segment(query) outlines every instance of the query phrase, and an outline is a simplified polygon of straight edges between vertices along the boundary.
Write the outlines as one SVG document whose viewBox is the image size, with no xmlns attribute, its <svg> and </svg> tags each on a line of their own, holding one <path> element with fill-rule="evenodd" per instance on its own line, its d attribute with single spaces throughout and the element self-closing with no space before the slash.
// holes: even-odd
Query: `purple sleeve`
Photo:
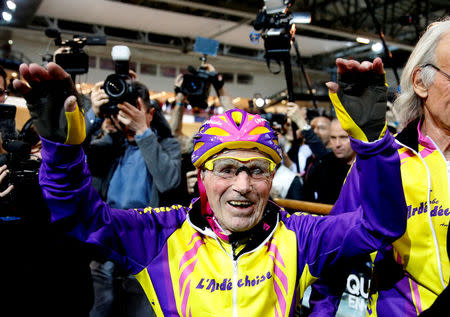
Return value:
<svg viewBox="0 0 450 317">
<path fill-rule="evenodd" d="M 97 192 L 92 188 L 90 175 L 81 146 L 73 146 L 54 143 L 42 138 L 42 163 L 39 175 L 39 181 L 51 213 L 51 221 L 62 223 L 68 234 L 82 241 L 99 247 L 106 256 L 118 263 L 130 273 L 137 273 L 150 263 L 165 243 L 166 239 L 182 224 L 186 217 L 186 210 L 180 206 L 173 206 L 169 208 L 152 208 L 123 210 L 113 209 L 103 202 Z"/>
<path fill-rule="evenodd" d="M 340 259 L 369 253 L 389 244 L 403 234 L 406 228 L 406 205 L 401 181 L 400 164 L 395 140 L 390 134 L 386 134 L 381 140 L 369 143 L 352 140 L 352 146 L 358 154 L 352 175 L 347 181 L 353 183 L 352 177 L 356 177 L 359 184 L 359 191 L 354 191 L 354 186 L 347 186 L 341 192 L 348 204 L 339 204 L 335 207 L 334 214 L 326 217 L 292 216 L 287 219 L 287 226 L 298 233 L 299 263 L 306 262 L 312 275 L 317 277 L 321 276 L 322 271 Z"/>
</svg>

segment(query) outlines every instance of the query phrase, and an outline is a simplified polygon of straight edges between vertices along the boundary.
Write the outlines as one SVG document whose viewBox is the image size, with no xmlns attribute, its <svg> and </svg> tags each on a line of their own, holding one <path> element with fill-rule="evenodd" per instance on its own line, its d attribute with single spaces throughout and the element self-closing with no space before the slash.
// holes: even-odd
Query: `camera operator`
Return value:
<svg viewBox="0 0 450 317">
<path fill-rule="evenodd" d="M 118 113 L 105 115 L 104 107 L 110 103 L 110 98 L 103 89 L 104 83 L 100 82 L 95 85 L 91 95 L 92 108 L 88 113 L 89 123 L 97 124 L 103 121 L 103 133 L 99 137 L 92 134 L 98 127 L 91 127 L 92 140 L 87 147 L 87 158 L 89 166 L 93 174 L 97 179 L 94 184 L 104 200 L 116 208 L 134 208 L 151 205 L 160 206 L 160 195 L 178 186 L 181 176 L 181 157 L 179 144 L 172 136 L 169 125 L 165 119 L 158 105 L 152 102 L 149 97 L 149 91 L 143 84 L 137 81 L 132 81 L 138 96 L 134 105 L 125 101 L 117 105 Z M 125 276 L 115 268 L 112 262 L 101 259 L 91 262 L 96 299 L 91 316 L 110 316 L 113 311 L 115 316 L 129 316 L 132 312 L 134 316 L 151 316 L 153 311 L 141 287 L 133 276 Z M 92 114 L 96 115 L 92 121 Z"/>
<path fill-rule="evenodd" d="M 4 144 L 4 152 L 0 156 L 0 236 L 2 255 L 0 263 L 0 282 L 2 286 L 2 316 L 13 316 L 41 315 L 50 316 L 88 316 L 93 302 L 92 280 L 90 278 L 88 251 L 77 241 L 61 233 L 62 223 L 56 226 L 50 226 L 50 212 L 44 199 L 38 180 L 38 171 L 40 164 L 40 156 L 32 152 L 32 147 L 38 143 L 39 138 L 31 124 L 26 124 L 18 135 L 15 130 L 14 117 L 1 121 L 0 128 Z"/>
<path fill-rule="evenodd" d="M 184 111 L 189 103 L 189 96 L 183 88 L 182 90 L 184 75 L 179 73 L 174 82 L 175 92 L 175 104 L 171 114 L 170 124 L 172 132 L 180 144 L 182 153 L 182 179 L 180 185 L 176 190 L 178 193 L 175 200 L 179 203 L 188 205 L 191 199 L 195 197 L 195 192 L 197 180 L 197 174 L 190 158 L 193 149 L 192 146 L 192 135 L 188 136 L 182 133 L 182 128 Z M 229 93 L 225 87 L 222 75 L 218 74 L 215 79 L 211 81 L 211 83 L 216 91 L 217 97 L 218 95 L 225 112 L 233 108 L 232 99 Z M 201 67 L 205 71 L 210 74 L 217 73 L 213 65 L 204 62 Z M 170 205 L 174 202 L 170 199 L 172 195 L 168 195 L 165 205 Z M 191 104 L 192 108 L 198 105 Z"/>
</svg>

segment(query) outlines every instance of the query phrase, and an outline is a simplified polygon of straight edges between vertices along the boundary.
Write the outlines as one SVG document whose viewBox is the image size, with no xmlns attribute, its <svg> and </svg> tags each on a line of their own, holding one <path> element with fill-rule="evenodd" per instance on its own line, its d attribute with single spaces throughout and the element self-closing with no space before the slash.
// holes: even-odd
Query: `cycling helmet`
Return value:
<svg viewBox="0 0 450 317">
<path fill-rule="evenodd" d="M 227 110 L 224 114 L 213 116 L 200 127 L 199 131 L 194 137 L 194 149 L 191 157 L 193 165 L 198 168 L 209 158 L 225 149 L 256 149 L 266 154 L 277 164 L 281 163 L 282 153 L 278 143 L 278 139 L 276 134 L 271 128 L 268 122 L 258 115 L 253 115 L 239 109 Z"/>
</svg>

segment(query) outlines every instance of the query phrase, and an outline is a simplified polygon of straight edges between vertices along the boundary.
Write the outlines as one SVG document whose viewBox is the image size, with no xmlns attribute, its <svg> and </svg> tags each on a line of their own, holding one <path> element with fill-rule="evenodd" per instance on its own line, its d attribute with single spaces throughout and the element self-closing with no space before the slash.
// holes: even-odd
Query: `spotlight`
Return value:
<svg viewBox="0 0 450 317">
<path fill-rule="evenodd" d="M 16 5 L 13 1 L 9 0 L 6 2 L 7 7 L 11 10 L 14 11 L 16 9 Z"/>
<path fill-rule="evenodd" d="M 8 22 L 11 21 L 12 17 L 13 16 L 9 13 L 5 11 L 3 11 L 2 14 L 3 19 Z"/>
<path fill-rule="evenodd" d="M 256 98 L 255 101 L 255 105 L 259 108 L 263 107 L 265 104 L 265 100 L 263 98 L 259 97 L 260 98 Z"/>
<path fill-rule="evenodd" d="M 371 48 L 372 51 L 376 53 L 380 53 L 383 49 L 383 45 L 382 44 L 378 42 L 378 43 L 373 44 Z"/>
<path fill-rule="evenodd" d="M 8 40 L 8 44 L 11 45 L 14 43 L 13 40 Z"/>
</svg>

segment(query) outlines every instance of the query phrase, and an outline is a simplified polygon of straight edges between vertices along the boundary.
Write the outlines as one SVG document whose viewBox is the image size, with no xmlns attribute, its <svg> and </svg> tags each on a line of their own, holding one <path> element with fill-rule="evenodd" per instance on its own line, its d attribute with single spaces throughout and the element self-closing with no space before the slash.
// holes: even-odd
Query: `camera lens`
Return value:
<svg viewBox="0 0 450 317">
<path fill-rule="evenodd" d="M 117 98 L 125 94 L 126 88 L 127 87 L 126 83 L 123 79 L 119 78 L 111 78 L 110 80 L 106 81 L 104 85 L 104 89 L 107 94 L 112 97 Z"/>
</svg>

